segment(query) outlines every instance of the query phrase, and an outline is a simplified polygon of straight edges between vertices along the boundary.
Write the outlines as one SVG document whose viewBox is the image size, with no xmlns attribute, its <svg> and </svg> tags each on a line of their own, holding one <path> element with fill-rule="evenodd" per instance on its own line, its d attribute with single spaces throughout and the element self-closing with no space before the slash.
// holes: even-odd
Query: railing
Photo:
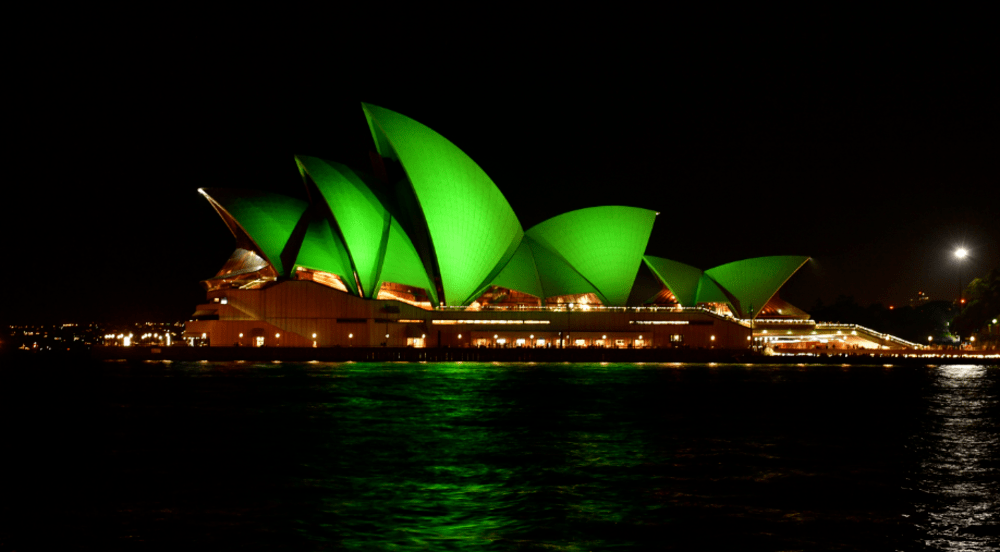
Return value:
<svg viewBox="0 0 1000 552">
<path fill-rule="evenodd" d="M 527 311 L 550 312 L 586 312 L 590 311 L 603 312 L 658 312 L 662 311 L 675 312 L 697 311 L 712 312 L 701 307 L 671 307 L 651 306 L 629 307 L 577 304 L 565 304 L 549 306 L 533 306 L 523 305 L 501 306 L 483 305 L 473 309 L 466 306 L 440 306 L 439 310 L 450 311 L 463 311 L 467 310 L 490 311 Z"/>
<path fill-rule="evenodd" d="M 923 345 L 907 341 L 887 333 L 882 333 L 860 325 L 854 324 L 824 323 L 816 323 L 817 330 L 821 329 L 826 330 L 841 330 L 862 331 L 870 335 L 875 336 L 883 340 L 913 348 L 921 349 L 926 347 Z"/>
</svg>

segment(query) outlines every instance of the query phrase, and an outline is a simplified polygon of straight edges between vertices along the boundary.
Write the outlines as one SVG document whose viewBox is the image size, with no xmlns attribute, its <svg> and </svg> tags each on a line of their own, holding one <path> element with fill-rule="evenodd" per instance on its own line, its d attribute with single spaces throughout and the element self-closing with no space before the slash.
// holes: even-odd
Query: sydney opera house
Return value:
<svg viewBox="0 0 1000 552">
<path fill-rule="evenodd" d="M 326 159 L 302 156 L 296 158 L 309 201 L 253 190 L 200 189 L 235 237 L 236 249 L 215 276 L 204 281 L 208 302 L 198 306 L 184 333 L 188 340 L 214 346 L 277 347 L 482 347 L 747 348 L 754 328 L 808 321 L 808 315 L 778 298 L 778 290 L 809 258 L 801 256 L 775 256 L 740 260 L 705 270 L 650 254 L 658 245 L 649 241 L 658 212 L 630 206 L 600 206 L 563 213 L 525 230 L 498 187 L 472 159 L 434 130 L 401 114 L 373 105 L 361 104 L 375 144 L 370 175 Z"/>
</svg>

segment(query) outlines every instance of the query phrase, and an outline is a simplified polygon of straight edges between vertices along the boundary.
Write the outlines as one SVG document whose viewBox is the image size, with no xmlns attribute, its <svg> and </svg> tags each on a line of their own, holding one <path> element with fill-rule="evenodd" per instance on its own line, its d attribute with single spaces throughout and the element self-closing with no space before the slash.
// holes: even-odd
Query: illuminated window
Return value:
<svg viewBox="0 0 1000 552">
<path fill-rule="evenodd" d="M 419 338 L 407 337 L 407 346 L 415 348 L 425 348 L 425 338 Z"/>
<path fill-rule="evenodd" d="M 670 335 L 670 342 L 675 343 L 683 343 L 684 339 L 684 338 L 683 334 L 674 334 Z"/>
</svg>

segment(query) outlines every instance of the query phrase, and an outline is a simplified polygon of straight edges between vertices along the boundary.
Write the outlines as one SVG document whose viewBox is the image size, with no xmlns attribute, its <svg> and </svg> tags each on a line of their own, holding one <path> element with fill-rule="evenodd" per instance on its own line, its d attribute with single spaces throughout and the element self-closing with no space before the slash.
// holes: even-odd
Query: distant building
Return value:
<svg viewBox="0 0 1000 552">
<path fill-rule="evenodd" d="M 909 300 L 909 306 L 915 308 L 928 304 L 930 300 L 929 296 L 922 291 L 918 291 L 916 296 Z"/>
<path fill-rule="evenodd" d="M 499 189 L 473 160 L 437 132 L 409 118 L 378 106 L 362 104 L 378 154 L 372 157 L 376 178 L 328 160 L 305 156 L 295 157 L 310 201 L 259 191 L 220 189 L 200 189 L 236 238 L 236 250 L 216 275 L 203 282 L 209 302 L 197 307 L 184 337 L 218 346 L 369 347 L 702 347 L 745 348 L 751 344 L 751 322 L 807 321 L 809 315 L 777 298 L 778 289 L 809 259 L 803 256 L 773 256 L 741 260 L 705 270 L 646 253 L 657 212 L 630 206 L 602 206 L 566 212 L 525 230 Z"/>
</svg>

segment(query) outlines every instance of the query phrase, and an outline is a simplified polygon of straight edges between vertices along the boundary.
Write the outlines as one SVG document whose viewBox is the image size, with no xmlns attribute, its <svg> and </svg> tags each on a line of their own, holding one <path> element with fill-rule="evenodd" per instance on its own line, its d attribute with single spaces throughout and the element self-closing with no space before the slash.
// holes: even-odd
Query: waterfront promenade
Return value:
<svg viewBox="0 0 1000 552">
<path fill-rule="evenodd" d="M 423 361 L 516 362 L 666 362 L 772 363 L 887 364 L 927 364 L 950 363 L 1000 364 L 1000 350 L 982 350 L 974 351 L 893 349 L 873 350 L 820 350 L 768 355 L 745 350 L 707 349 L 658 349 L 552 348 L 543 349 L 523 348 L 298 348 L 282 347 L 262 348 L 240 347 L 112 347 L 96 346 L 91 351 L 92 358 L 106 360 L 145 360 L 224 361 L 231 360 L 254 361 L 356 361 L 360 362 L 383 361 L 419 362 Z"/>
</svg>

